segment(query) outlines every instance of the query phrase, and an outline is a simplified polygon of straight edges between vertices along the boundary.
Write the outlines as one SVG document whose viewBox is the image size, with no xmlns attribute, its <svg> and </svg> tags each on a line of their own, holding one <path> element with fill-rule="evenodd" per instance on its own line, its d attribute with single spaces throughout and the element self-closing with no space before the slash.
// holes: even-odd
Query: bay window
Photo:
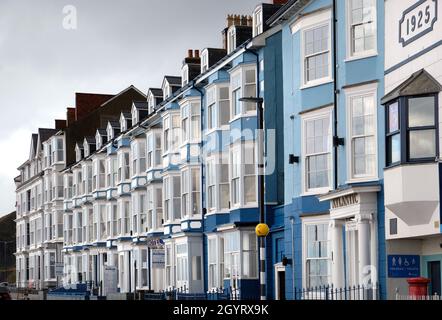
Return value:
<svg viewBox="0 0 442 320">
<path fill-rule="evenodd" d="M 130 201 L 122 201 L 120 204 L 120 213 L 119 222 L 120 228 L 119 226 L 120 234 L 122 235 L 126 235 L 130 233 Z"/>
<path fill-rule="evenodd" d="M 216 209 L 216 168 L 215 161 L 213 160 L 208 160 L 206 165 L 207 193 L 207 207 L 208 211 L 213 211 L 211 210 Z"/>
<path fill-rule="evenodd" d="M 71 175 L 65 174 L 64 177 L 64 196 L 65 200 L 67 200 L 72 199 L 73 195 L 73 176 Z"/>
<path fill-rule="evenodd" d="M 252 102 L 241 102 L 239 99 L 243 97 L 256 97 L 257 85 L 256 66 L 251 65 L 249 66 L 240 67 L 238 70 L 233 71 L 231 75 L 231 83 L 230 87 L 232 100 L 231 103 L 231 110 L 232 118 L 238 117 L 243 114 L 247 114 L 249 113 L 254 114 L 256 111 L 256 104 Z M 226 99 L 226 92 L 222 91 L 224 92 L 220 92 L 220 98 L 222 93 L 223 103 Z"/>
<path fill-rule="evenodd" d="M 231 280 L 232 287 L 238 287 L 238 281 L 240 277 L 240 232 L 229 232 L 224 234 L 224 278 Z"/>
<path fill-rule="evenodd" d="M 51 155 L 50 164 L 52 164 L 58 162 L 63 162 L 64 160 L 64 150 L 63 145 L 64 147 L 64 142 L 63 138 L 59 137 L 58 138 L 54 138 L 53 137 L 51 149 L 50 147 Z"/>
<path fill-rule="evenodd" d="M 348 0 L 348 14 L 350 42 L 349 44 L 351 57 L 376 51 L 376 0 Z"/>
<path fill-rule="evenodd" d="M 104 205 L 99 205 L 99 226 L 100 224 L 99 233 L 99 239 L 106 239 L 108 236 L 108 231 L 106 227 L 107 221 L 107 216 L 106 205 L 102 204 Z"/>
<path fill-rule="evenodd" d="M 253 37 L 255 37 L 263 32 L 263 11 L 261 7 L 258 7 L 253 14 Z"/>
<path fill-rule="evenodd" d="M 117 159 L 113 157 L 108 159 L 107 158 L 106 177 L 106 187 L 111 188 L 115 187 L 118 181 L 118 159 Z"/>
<path fill-rule="evenodd" d="M 189 178 L 189 174 L 190 170 L 186 170 L 182 171 L 181 180 L 181 185 L 182 183 L 181 189 L 182 193 L 181 197 L 182 201 L 181 204 L 181 208 L 182 212 L 181 217 L 183 219 L 188 216 L 190 216 L 189 207 L 189 184 L 190 186 Z"/>
<path fill-rule="evenodd" d="M 200 102 L 186 102 L 181 108 L 181 121 L 182 139 L 182 143 L 194 142 L 198 142 L 200 139 L 200 133 L 201 129 L 200 120 Z"/>
<path fill-rule="evenodd" d="M 179 220 L 181 215 L 181 188 L 180 184 L 181 176 L 172 176 L 170 177 L 166 177 L 163 179 L 164 197 L 164 208 L 165 212 L 164 213 L 167 221 L 171 222 L 175 220 Z"/>
<path fill-rule="evenodd" d="M 133 142 L 132 143 L 131 149 L 132 161 L 132 176 L 141 175 L 145 173 L 146 169 L 146 145 L 144 140 L 137 140 Z"/>
<path fill-rule="evenodd" d="M 217 252 L 217 239 L 218 238 L 214 237 L 212 238 L 208 238 L 208 286 L 209 290 L 215 288 L 221 287 L 221 280 L 220 282 L 218 278 L 217 265 L 217 258 L 219 255 Z"/>
<path fill-rule="evenodd" d="M 208 89 L 207 94 L 207 129 L 210 131 L 218 128 L 228 124 L 230 116 L 229 105 L 230 105 L 229 94 L 229 88 L 227 84 L 222 85 L 217 85 L 212 87 Z M 236 92 L 238 93 L 235 97 L 238 99 L 240 98 L 239 94 L 239 87 Z M 239 110 L 235 115 L 240 113 Z M 239 100 L 237 106 L 239 107 Z"/>
<path fill-rule="evenodd" d="M 177 286 L 189 285 L 188 284 L 189 279 L 188 268 L 188 247 L 187 243 L 182 243 L 184 244 L 176 244 L 176 274 Z"/>
<path fill-rule="evenodd" d="M 304 259 L 306 274 L 306 284 L 307 288 L 312 288 L 327 285 L 329 284 L 331 276 L 329 251 L 328 228 L 328 223 L 320 223 L 316 224 L 305 224 L 305 248 Z"/>
<path fill-rule="evenodd" d="M 256 204 L 256 197 L 257 193 L 256 186 L 256 159 L 254 143 L 253 141 L 249 141 L 233 146 L 230 152 L 230 175 L 231 179 L 230 183 L 231 197 L 232 204 L 235 206 L 248 205 Z M 224 203 L 225 200 L 221 197 Z"/>
<path fill-rule="evenodd" d="M 257 243 L 257 237 L 254 231 L 245 231 L 241 232 L 242 240 L 242 278 L 258 278 L 258 267 L 257 269 L 258 264 Z"/>
<path fill-rule="evenodd" d="M 426 95 L 403 97 L 389 103 L 386 107 L 386 154 L 387 166 L 409 162 L 419 162 L 434 161 L 438 154 L 439 147 L 437 142 L 438 132 L 438 102 L 437 95 L 434 94 L 430 95 Z"/>
<path fill-rule="evenodd" d="M 147 169 L 151 169 L 157 167 L 161 165 L 161 134 L 158 132 L 150 132 L 147 138 Z"/>
<path fill-rule="evenodd" d="M 182 171 L 181 180 L 181 198 L 182 200 L 181 205 L 182 213 L 181 218 L 193 216 L 200 213 L 200 168 L 192 168 L 190 169 L 186 169 Z"/>
<path fill-rule="evenodd" d="M 165 247 L 165 283 L 166 287 L 173 287 L 175 284 L 174 274 L 175 276 L 174 267 L 174 263 L 173 248 L 172 244 L 166 244 Z"/>
<path fill-rule="evenodd" d="M 305 192 L 316 192 L 320 193 L 328 191 L 330 189 L 331 181 L 331 150 L 332 145 L 331 122 L 331 109 L 324 110 L 320 110 L 304 116 L 302 120 L 303 128 L 303 166 L 304 172 L 303 176 L 304 182 L 304 188 Z"/>
<path fill-rule="evenodd" d="M 105 188 L 105 162 L 104 160 L 96 159 L 94 162 L 94 166 L 93 170 L 94 175 L 93 180 L 93 190 L 100 190 L 104 188 Z"/>
<path fill-rule="evenodd" d="M 329 79 L 331 76 L 330 65 L 331 67 L 330 40 L 330 25 L 328 22 L 325 24 L 319 25 L 303 31 L 303 71 L 304 85 L 314 84 L 320 81 Z"/>
<path fill-rule="evenodd" d="M 82 236 L 83 218 L 83 213 L 80 211 L 75 213 L 76 218 L 75 221 L 76 228 L 75 229 L 75 237 L 76 243 L 82 243 L 83 239 Z"/>
<path fill-rule="evenodd" d="M 350 93 L 347 100 L 348 104 L 348 127 L 351 145 L 348 150 L 349 154 L 349 158 L 350 178 L 356 180 L 356 179 L 377 178 L 377 144 L 376 129 L 377 125 L 376 96 L 376 88 L 367 92 L 357 92 L 353 94 Z"/>
<path fill-rule="evenodd" d="M 129 156 L 129 152 L 123 152 L 118 154 L 118 181 L 121 183 L 125 181 L 130 179 L 130 167 Z"/>
<path fill-rule="evenodd" d="M 164 146 L 165 150 L 164 151 L 165 153 L 170 152 L 172 152 L 175 147 L 179 145 L 180 141 L 180 115 L 172 115 L 170 116 L 165 118 L 164 121 Z"/>
</svg>

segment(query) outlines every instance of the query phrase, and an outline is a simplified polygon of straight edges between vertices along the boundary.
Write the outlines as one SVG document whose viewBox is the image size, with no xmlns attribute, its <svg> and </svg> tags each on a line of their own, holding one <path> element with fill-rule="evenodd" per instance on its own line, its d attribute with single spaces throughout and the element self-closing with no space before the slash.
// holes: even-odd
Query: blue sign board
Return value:
<svg viewBox="0 0 442 320">
<path fill-rule="evenodd" d="M 387 259 L 388 261 L 388 277 L 393 278 L 411 278 L 420 276 L 420 255 L 388 255 Z"/>
</svg>

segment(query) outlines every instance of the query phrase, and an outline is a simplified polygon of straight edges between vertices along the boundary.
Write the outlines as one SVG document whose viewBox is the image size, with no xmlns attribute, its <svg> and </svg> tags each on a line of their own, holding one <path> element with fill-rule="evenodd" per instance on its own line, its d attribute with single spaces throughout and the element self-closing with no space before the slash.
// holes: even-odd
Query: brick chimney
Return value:
<svg viewBox="0 0 442 320">
<path fill-rule="evenodd" d="M 67 118 L 66 123 L 67 121 L 67 126 L 71 126 L 70 125 L 75 122 L 76 118 L 75 117 L 76 111 L 75 113 L 75 108 L 67 108 Z"/>
<path fill-rule="evenodd" d="M 61 130 L 66 128 L 67 126 L 67 121 L 65 120 L 56 119 L 55 122 L 55 129 L 57 130 Z"/>
<path fill-rule="evenodd" d="M 199 50 L 194 50 L 190 49 L 189 48 L 187 57 L 184 59 L 183 64 L 200 64 L 201 62 L 200 56 L 199 54 Z"/>
<path fill-rule="evenodd" d="M 289 1 L 287 0 L 273 0 L 273 4 L 278 5 L 283 5 L 287 3 Z"/>
</svg>

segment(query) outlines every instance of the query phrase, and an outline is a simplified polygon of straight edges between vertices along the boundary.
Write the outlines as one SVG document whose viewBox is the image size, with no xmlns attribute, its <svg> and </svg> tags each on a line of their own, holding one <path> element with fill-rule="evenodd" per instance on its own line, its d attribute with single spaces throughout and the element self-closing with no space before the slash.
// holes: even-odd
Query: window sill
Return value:
<svg viewBox="0 0 442 320">
<path fill-rule="evenodd" d="M 378 52 L 376 51 L 368 51 L 368 52 L 361 54 L 352 56 L 348 56 L 344 61 L 345 62 L 350 62 L 365 59 L 374 57 L 378 56 Z"/>
<path fill-rule="evenodd" d="M 321 188 L 319 189 L 314 189 L 307 191 L 305 191 L 302 193 L 301 194 L 302 197 L 311 196 L 323 195 L 328 193 L 329 192 L 333 190 L 330 188 Z"/>
<path fill-rule="evenodd" d="M 360 178 L 354 178 L 350 179 L 345 182 L 347 184 L 354 184 L 359 183 L 374 182 L 379 181 L 379 178 L 377 177 L 362 177 Z"/>
<path fill-rule="evenodd" d="M 255 111 L 251 111 L 253 112 L 244 113 L 240 113 L 242 114 L 237 115 L 229 121 L 229 125 L 230 124 L 240 119 L 250 117 L 255 117 L 257 116 L 257 112 Z"/>
<path fill-rule="evenodd" d="M 303 90 L 316 87 L 327 84 L 334 82 L 332 78 L 324 78 L 326 79 L 319 80 L 305 84 L 300 86 L 300 90 Z"/>
</svg>

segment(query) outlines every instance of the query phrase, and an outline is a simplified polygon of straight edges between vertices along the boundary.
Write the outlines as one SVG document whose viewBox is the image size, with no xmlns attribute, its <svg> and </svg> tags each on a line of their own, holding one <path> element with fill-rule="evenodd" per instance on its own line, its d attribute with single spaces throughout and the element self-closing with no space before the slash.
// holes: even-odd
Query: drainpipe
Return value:
<svg viewBox="0 0 442 320">
<path fill-rule="evenodd" d="M 338 85 L 338 76 L 337 53 L 337 1 L 333 0 L 333 66 L 334 74 L 333 78 L 334 102 L 333 110 L 334 114 L 333 143 L 334 151 L 334 189 L 336 190 L 338 187 L 338 149 L 339 145 L 343 145 L 343 140 L 338 138 L 338 132 L 337 128 L 338 124 L 338 97 L 339 91 L 337 87 Z"/>
<path fill-rule="evenodd" d="M 204 217 L 206 213 L 206 209 L 203 205 L 204 196 L 203 198 L 204 190 L 204 157 L 203 153 L 201 152 L 202 157 L 200 167 L 200 199 L 201 211 L 202 220 L 201 218 L 202 234 L 202 260 L 203 266 L 202 270 L 204 270 L 206 265 L 206 255 L 204 243 Z M 201 141 L 200 146 L 202 151 L 203 143 L 202 144 L 203 138 L 203 128 L 204 130 L 203 121 L 203 108 L 204 92 L 198 87 L 197 87 L 195 82 L 193 82 L 193 86 L 200 94 L 200 129 Z M 206 281 L 203 281 L 203 287 L 207 286 L 206 285 Z M 206 291 L 206 288 L 203 289 Z"/>
<path fill-rule="evenodd" d="M 295 259 L 294 254 L 295 256 L 294 243 L 294 220 L 295 220 L 293 216 L 290 217 L 291 229 L 291 246 L 292 264 L 292 287 L 293 301 L 295 298 L 295 274 L 294 263 Z"/>
</svg>

